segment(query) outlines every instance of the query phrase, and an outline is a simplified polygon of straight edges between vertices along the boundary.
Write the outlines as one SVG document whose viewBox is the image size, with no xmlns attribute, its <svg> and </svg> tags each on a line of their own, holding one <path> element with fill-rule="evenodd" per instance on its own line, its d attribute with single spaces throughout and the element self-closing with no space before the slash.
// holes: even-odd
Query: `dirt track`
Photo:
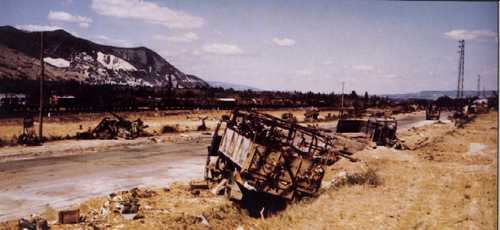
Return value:
<svg viewBox="0 0 500 230">
<path fill-rule="evenodd" d="M 83 154 L 8 162 L 0 163 L 0 220 L 11 219 L 39 212 L 49 206 L 53 208 L 60 208 L 81 202 L 91 197 L 104 195 L 112 191 L 140 186 L 154 187 L 160 185 L 166 185 L 177 180 L 187 180 L 199 177 L 203 172 L 203 164 L 206 154 L 206 147 L 210 141 L 207 137 L 196 143 L 168 143 L 142 144 L 134 146 L 124 146 L 112 148 L 97 152 L 84 152 Z"/>
</svg>

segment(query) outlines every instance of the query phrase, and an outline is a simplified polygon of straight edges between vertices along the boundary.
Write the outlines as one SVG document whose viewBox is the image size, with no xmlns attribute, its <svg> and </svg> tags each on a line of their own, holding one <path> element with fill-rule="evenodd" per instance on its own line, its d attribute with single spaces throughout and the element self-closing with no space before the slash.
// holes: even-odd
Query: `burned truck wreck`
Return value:
<svg viewBox="0 0 500 230">
<path fill-rule="evenodd" d="M 319 190 L 325 171 L 324 166 L 333 164 L 343 157 L 349 158 L 349 153 L 337 150 L 334 145 L 334 138 L 320 134 L 317 130 L 309 128 L 268 115 L 250 111 L 234 111 L 230 117 L 220 121 L 215 130 L 212 142 L 208 149 L 205 177 L 207 181 L 224 185 L 224 192 L 233 199 L 240 200 L 252 193 L 258 193 L 290 201 L 313 195 Z"/>
<path fill-rule="evenodd" d="M 357 119 L 343 118 L 339 120 L 337 126 L 336 133 L 341 134 L 356 134 L 362 138 L 367 139 L 373 142 L 378 145 L 382 146 L 387 145 L 391 146 L 395 144 L 397 139 L 396 135 L 397 127 L 397 121 L 394 117 L 376 116 L 371 116 L 367 119 Z"/>
<path fill-rule="evenodd" d="M 148 127 L 141 119 L 130 121 L 114 113 L 110 112 L 114 118 L 107 117 L 103 118 L 95 128 L 91 130 L 85 132 L 77 133 L 77 139 L 115 139 L 119 137 L 127 139 L 134 139 L 144 134 L 144 130 Z"/>
<path fill-rule="evenodd" d="M 426 120 L 438 120 L 440 119 L 440 115 L 441 111 L 439 107 L 437 105 L 433 104 L 430 104 L 426 106 L 426 111 L 425 109 L 426 115 Z"/>
</svg>

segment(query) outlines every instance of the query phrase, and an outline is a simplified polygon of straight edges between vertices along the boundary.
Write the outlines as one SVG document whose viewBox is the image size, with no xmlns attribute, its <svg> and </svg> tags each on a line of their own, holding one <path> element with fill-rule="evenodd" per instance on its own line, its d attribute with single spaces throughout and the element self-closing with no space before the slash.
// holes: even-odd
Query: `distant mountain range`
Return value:
<svg viewBox="0 0 500 230">
<path fill-rule="evenodd" d="M 262 90 L 257 88 L 244 85 L 230 83 L 215 81 L 208 81 L 208 84 L 212 87 L 221 87 L 225 89 L 231 89 L 231 88 L 238 91 L 250 90 L 255 91 L 262 91 Z"/>
<path fill-rule="evenodd" d="M 379 95 L 382 96 L 387 97 L 393 99 L 423 99 L 434 100 L 438 98 L 443 96 L 447 96 L 452 98 L 456 97 L 458 91 L 454 90 L 449 90 L 451 91 L 422 91 L 414 93 L 397 94 L 393 94 Z M 479 92 L 472 90 L 467 90 L 463 92 L 465 97 L 477 96 Z M 482 92 L 481 90 L 481 95 L 489 96 L 494 95 L 492 94 L 496 91 L 489 90 Z"/>
<path fill-rule="evenodd" d="M 146 47 L 124 48 L 101 45 L 88 40 L 76 37 L 63 30 L 44 31 L 44 44 L 47 80 L 59 81 L 70 80 L 76 80 L 91 84 L 110 84 L 134 86 L 143 86 L 158 87 L 172 85 L 173 87 L 184 88 L 209 87 L 208 83 L 193 75 L 185 74 L 169 63 L 156 53 Z M 0 26 L 0 79 L 28 80 L 36 79 L 40 70 L 40 32 L 30 32 L 17 29 L 11 26 Z"/>
</svg>

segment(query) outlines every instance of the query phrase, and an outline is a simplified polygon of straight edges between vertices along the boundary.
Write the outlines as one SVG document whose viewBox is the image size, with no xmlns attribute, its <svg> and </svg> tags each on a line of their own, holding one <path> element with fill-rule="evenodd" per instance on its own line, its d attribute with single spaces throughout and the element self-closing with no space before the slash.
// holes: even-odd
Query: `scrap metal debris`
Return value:
<svg viewBox="0 0 500 230">
<path fill-rule="evenodd" d="M 282 119 L 286 121 L 294 123 L 298 122 L 298 119 L 292 114 L 294 113 L 289 112 L 285 112 L 287 113 L 283 113 L 281 116 L 281 120 Z"/>
<path fill-rule="evenodd" d="M 134 121 L 130 121 L 114 113 L 110 113 L 114 116 L 114 118 L 106 117 L 92 130 L 86 132 L 78 133 L 77 136 L 78 139 L 115 139 L 119 137 L 127 139 L 133 139 L 138 137 L 144 134 L 144 130 L 148 127 L 140 118 Z"/>
<path fill-rule="evenodd" d="M 59 211 L 58 214 L 58 223 L 61 224 L 74 224 L 79 223 L 81 219 L 80 216 L 80 210 L 78 209 L 74 210 L 69 210 Z"/>
<path fill-rule="evenodd" d="M 338 121 L 337 128 L 336 132 L 344 134 L 349 133 L 357 134 L 359 137 L 368 139 L 372 141 L 378 145 L 387 145 L 391 146 L 395 144 L 396 141 L 397 121 L 394 117 L 383 116 L 383 117 L 376 116 L 372 116 L 367 119 L 361 119 L 343 118 Z"/>
<path fill-rule="evenodd" d="M 207 127 L 205 121 L 207 118 L 208 120 L 208 116 L 204 116 L 206 117 L 200 117 L 200 119 L 202 123 L 202 124 L 197 127 L 197 131 L 205 131 L 209 129 Z"/>
<path fill-rule="evenodd" d="M 102 206 L 99 210 L 91 209 L 89 212 L 82 216 L 82 219 L 85 224 L 98 228 L 98 226 L 105 224 L 108 217 L 112 215 L 115 216 L 114 218 L 120 217 L 124 219 L 140 219 L 145 217 L 141 213 L 142 208 L 139 202 L 141 198 L 149 198 L 158 194 L 155 191 L 147 189 L 137 188 L 132 189 L 109 194 L 108 199 Z"/>
<path fill-rule="evenodd" d="M 18 223 L 19 229 L 28 230 L 48 230 L 49 228 L 49 226 L 47 220 L 38 216 L 34 215 L 29 219 L 25 219 L 23 218 L 19 219 Z"/>
<path fill-rule="evenodd" d="M 308 122 L 310 122 L 318 120 L 319 116 L 319 112 L 320 112 L 318 108 L 312 107 L 306 109 L 304 114 L 305 120 L 303 121 Z"/>
<path fill-rule="evenodd" d="M 23 145 L 39 145 L 41 142 L 40 138 L 38 138 L 35 132 L 34 125 L 34 121 L 32 116 L 30 115 L 26 115 L 23 119 L 23 129 L 22 134 L 17 137 L 17 143 Z"/>
<path fill-rule="evenodd" d="M 440 115 L 441 111 L 440 109 L 437 105 L 433 104 L 429 104 L 426 108 L 426 120 L 438 120 L 440 119 Z"/>
</svg>

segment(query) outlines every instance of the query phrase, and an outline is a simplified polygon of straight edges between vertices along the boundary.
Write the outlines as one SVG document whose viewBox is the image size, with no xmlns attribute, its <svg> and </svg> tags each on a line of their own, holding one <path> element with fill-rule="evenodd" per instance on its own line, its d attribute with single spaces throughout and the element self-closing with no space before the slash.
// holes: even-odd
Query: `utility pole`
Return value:
<svg viewBox="0 0 500 230">
<path fill-rule="evenodd" d="M 43 139 L 43 114 L 44 104 L 43 106 L 44 100 L 44 91 L 43 93 L 44 87 L 44 47 L 43 30 L 40 37 L 41 41 L 40 59 L 41 67 L 40 80 L 40 84 L 39 113 L 39 139 L 42 143 Z"/>
<path fill-rule="evenodd" d="M 342 82 L 342 88 L 341 103 L 341 111 L 340 116 L 341 118 L 343 114 L 344 100 L 344 88 L 345 82 Z"/>
<path fill-rule="evenodd" d="M 477 85 L 477 96 L 480 97 L 481 96 L 480 81 L 481 76 L 479 75 L 478 74 Z"/>
<path fill-rule="evenodd" d="M 462 98 L 463 96 L 463 92 L 464 72 L 464 50 L 465 42 L 464 40 L 460 40 L 459 43 L 459 52 L 458 50 L 459 56 L 458 76 L 457 87 L 457 98 Z"/>
</svg>

